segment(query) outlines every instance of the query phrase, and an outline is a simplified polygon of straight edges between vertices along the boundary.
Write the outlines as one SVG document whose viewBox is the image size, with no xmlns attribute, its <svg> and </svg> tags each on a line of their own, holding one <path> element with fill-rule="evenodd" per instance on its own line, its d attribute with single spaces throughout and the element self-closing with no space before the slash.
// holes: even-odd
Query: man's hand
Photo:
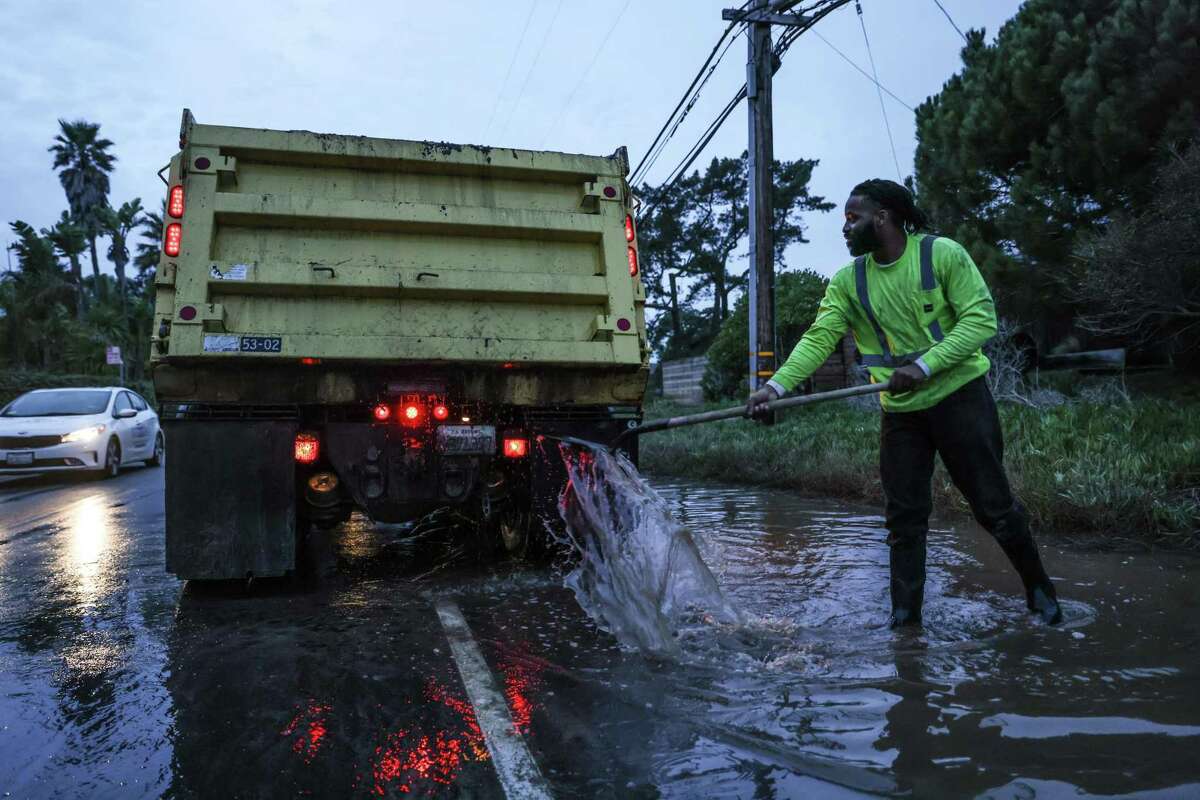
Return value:
<svg viewBox="0 0 1200 800">
<path fill-rule="evenodd" d="M 765 408 L 765 404 L 778 398 L 779 396 L 772 387 L 767 384 L 750 395 L 747 402 L 747 417 L 756 418 L 761 414 L 767 413 Z"/>
<path fill-rule="evenodd" d="M 928 379 L 925 373 L 917 364 L 910 364 L 894 370 L 889 381 L 887 391 L 892 394 L 904 393 L 912 390 Z"/>
</svg>

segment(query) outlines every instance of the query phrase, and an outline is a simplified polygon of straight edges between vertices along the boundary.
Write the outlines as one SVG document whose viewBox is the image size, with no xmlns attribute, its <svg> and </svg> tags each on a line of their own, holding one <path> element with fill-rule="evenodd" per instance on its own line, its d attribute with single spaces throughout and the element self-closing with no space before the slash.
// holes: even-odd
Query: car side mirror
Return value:
<svg viewBox="0 0 1200 800">
<path fill-rule="evenodd" d="M 119 419 L 128 419 L 136 416 L 138 412 L 131 408 L 123 409 L 114 412 L 114 418 Z"/>
</svg>

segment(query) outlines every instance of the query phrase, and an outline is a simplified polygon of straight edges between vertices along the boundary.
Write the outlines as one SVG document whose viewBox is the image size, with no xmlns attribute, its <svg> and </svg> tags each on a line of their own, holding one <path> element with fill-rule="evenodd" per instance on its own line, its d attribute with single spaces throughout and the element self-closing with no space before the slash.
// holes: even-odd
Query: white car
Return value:
<svg viewBox="0 0 1200 800">
<path fill-rule="evenodd" d="M 143 461 L 152 466 L 159 466 L 164 460 L 165 442 L 157 415 L 137 392 L 119 387 L 42 389 L 25 393 L 0 410 L 0 476 L 79 471 L 116 477 L 122 464 Z"/>
</svg>

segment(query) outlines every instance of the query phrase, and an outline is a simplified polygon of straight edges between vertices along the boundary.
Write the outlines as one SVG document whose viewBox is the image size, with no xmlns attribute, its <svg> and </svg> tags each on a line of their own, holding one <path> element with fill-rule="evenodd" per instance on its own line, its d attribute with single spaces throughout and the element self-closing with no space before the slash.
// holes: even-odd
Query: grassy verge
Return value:
<svg viewBox="0 0 1200 800">
<path fill-rule="evenodd" d="M 1042 410 L 1016 405 L 1001 405 L 1009 476 L 1040 530 L 1101 535 L 1107 538 L 1200 547 L 1200 403 L 1141 398 L 1113 404 L 1070 403 Z M 842 404 L 787 411 L 775 426 L 767 427 L 743 421 L 729 421 L 646 435 L 640 443 L 642 468 L 648 473 L 787 487 L 825 496 L 882 503 L 878 466 L 879 413 Z M 933 481 L 936 508 L 967 513 L 968 508 L 939 463 Z M 704 410 L 660 402 L 646 407 L 646 419 Z"/>
<path fill-rule="evenodd" d="M 34 389 L 97 386 L 116 386 L 119 382 L 115 375 L 90 375 L 68 374 L 33 371 L 0 369 L 0 408 L 26 391 Z M 132 382 L 127 385 L 143 396 L 149 403 L 154 404 L 153 385 L 149 380 Z"/>
</svg>

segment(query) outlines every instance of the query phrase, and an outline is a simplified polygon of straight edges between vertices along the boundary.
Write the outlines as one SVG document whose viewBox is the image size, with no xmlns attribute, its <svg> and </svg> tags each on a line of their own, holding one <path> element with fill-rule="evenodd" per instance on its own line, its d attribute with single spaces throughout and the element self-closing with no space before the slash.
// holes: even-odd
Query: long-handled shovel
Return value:
<svg viewBox="0 0 1200 800">
<path fill-rule="evenodd" d="M 619 447 L 626 437 L 664 430 L 734 418 L 747 418 L 747 408 L 744 404 L 739 406 L 690 415 L 654 420 L 624 431 L 618 438 L 612 447 Z M 766 412 L 834 400 L 879 393 L 887 390 L 887 383 L 873 383 L 829 391 L 774 400 L 761 406 Z"/>
</svg>

